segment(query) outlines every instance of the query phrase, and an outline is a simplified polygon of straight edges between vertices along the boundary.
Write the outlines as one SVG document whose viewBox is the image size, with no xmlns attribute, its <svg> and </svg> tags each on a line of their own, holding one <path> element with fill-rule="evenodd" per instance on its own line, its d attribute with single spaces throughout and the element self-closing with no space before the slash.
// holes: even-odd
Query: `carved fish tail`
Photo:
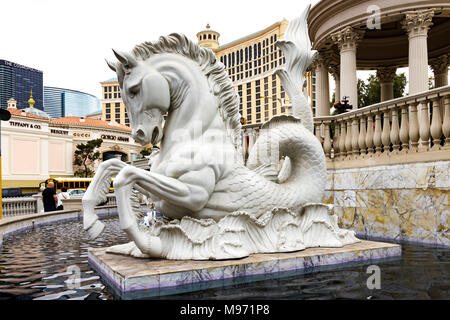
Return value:
<svg viewBox="0 0 450 320">
<path fill-rule="evenodd" d="M 310 7 L 309 5 L 300 16 L 290 22 L 284 35 L 284 39 L 278 40 L 275 44 L 283 51 L 286 61 L 285 68 L 279 69 L 276 73 L 280 78 L 285 89 L 291 101 L 293 114 L 297 118 L 301 119 L 302 123 L 309 131 L 313 132 L 313 114 L 308 102 L 302 91 L 305 73 L 317 54 L 317 50 L 311 50 L 311 43 L 309 38 L 307 22 L 307 17 L 309 13 Z"/>
<path fill-rule="evenodd" d="M 275 183 L 264 183 L 265 189 L 271 189 L 262 191 L 269 197 L 273 199 L 268 206 L 272 205 L 294 209 L 309 203 L 320 203 L 324 194 L 326 177 L 326 163 L 323 151 L 320 143 L 315 136 L 302 125 L 298 118 L 284 115 L 273 118 L 262 126 L 259 136 L 250 153 L 246 167 Z M 283 157 L 287 157 L 289 166 L 284 165 L 278 175 L 278 163 Z"/>
</svg>

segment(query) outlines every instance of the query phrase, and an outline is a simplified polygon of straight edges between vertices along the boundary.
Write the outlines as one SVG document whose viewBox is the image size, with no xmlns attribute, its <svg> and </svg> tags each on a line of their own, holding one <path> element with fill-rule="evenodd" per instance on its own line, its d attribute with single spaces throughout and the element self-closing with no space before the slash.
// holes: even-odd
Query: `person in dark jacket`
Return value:
<svg viewBox="0 0 450 320">
<path fill-rule="evenodd" d="M 42 198 L 45 212 L 54 211 L 56 210 L 56 206 L 58 199 L 54 188 L 54 184 L 53 182 L 49 182 L 47 187 L 42 193 Z"/>
</svg>

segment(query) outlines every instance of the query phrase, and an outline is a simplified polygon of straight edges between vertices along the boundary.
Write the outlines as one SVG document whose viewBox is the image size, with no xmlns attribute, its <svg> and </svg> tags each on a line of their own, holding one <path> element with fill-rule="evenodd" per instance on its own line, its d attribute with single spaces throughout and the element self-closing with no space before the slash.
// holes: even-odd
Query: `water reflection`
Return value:
<svg viewBox="0 0 450 320">
<path fill-rule="evenodd" d="M 114 296 L 96 272 L 92 270 L 88 264 L 88 256 L 87 251 L 89 247 L 100 247 L 128 242 L 127 237 L 121 229 L 116 218 L 104 219 L 106 226 L 101 236 L 94 240 L 89 240 L 88 235 L 83 230 L 81 221 L 66 222 L 41 227 L 14 235 L 5 238 L 0 255 L 0 299 L 35 299 L 39 300 L 58 299 L 82 300 L 99 299 L 114 299 Z M 402 260 L 377 263 L 381 269 L 381 290 L 369 290 L 366 285 L 368 276 L 366 272 L 367 266 L 350 266 L 331 271 L 322 271 L 311 274 L 297 275 L 283 278 L 266 280 L 162 297 L 159 299 L 343 299 L 450 299 L 450 250 L 443 248 L 434 248 L 416 245 L 402 244 Z M 79 274 L 73 273 L 74 269 L 79 270 Z M 73 283 L 79 284 L 74 288 Z"/>
<path fill-rule="evenodd" d="M 107 223 L 105 229 L 100 237 L 91 241 L 83 230 L 81 221 L 65 222 L 44 226 L 4 238 L 0 259 L 0 299 L 14 298 L 19 299 L 86 299 L 91 293 L 95 293 L 98 299 L 109 299 L 113 298 L 96 273 L 89 267 L 87 251 L 89 247 L 98 247 L 128 242 L 127 238 L 120 228 L 117 218 L 103 220 Z M 68 280 L 75 276 L 69 269 L 78 266 L 80 273 L 77 288 L 68 287 Z"/>
</svg>

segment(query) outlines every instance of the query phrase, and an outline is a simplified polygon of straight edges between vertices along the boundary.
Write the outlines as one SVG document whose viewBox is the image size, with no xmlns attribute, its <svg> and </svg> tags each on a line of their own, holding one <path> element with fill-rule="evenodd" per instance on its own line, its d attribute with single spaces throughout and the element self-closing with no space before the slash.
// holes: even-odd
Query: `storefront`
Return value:
<svg viewBox="0 0 450 320">
<path fill-rule="evenodd" d="M 2 156 L 2 177 L 3 183 L 2 188 L 21 187 L 23 192 L 30 192 L 37 191 L 39 183 L 51 177 L 68 177 L 73 176 L 76 169 L 73 164 L 74 154 L 78 144 L 85 143 L 90 140 L 102 138 L 103 142 L 99 150 L 102 155 L 99 161 L 94 164 L 94 171 L 100 162 L 115 157 L 127 161 L 136 159 L 142 147 L 134 142 L 131 136 L 131 129 L 127 126 L 95 119 L 75 117 L 66 117 L 51 120 L 41 116 L 13 108 L 7 108 L 11 113 L 11 119 L 2 123 L 1 132 Z"/>
</svg>

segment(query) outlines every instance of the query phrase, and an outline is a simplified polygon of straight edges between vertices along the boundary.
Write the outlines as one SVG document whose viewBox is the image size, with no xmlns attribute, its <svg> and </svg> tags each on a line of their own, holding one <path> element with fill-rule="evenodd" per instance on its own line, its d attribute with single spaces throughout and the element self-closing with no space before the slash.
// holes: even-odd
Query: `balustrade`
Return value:
<svg viewBox="0 0 450 320">
<path fill-rule="evenodd" d="M 37 213 L 37 199 L 30 197 L 15 197 L 11 198 L 2 198 L 2 217 L 9 217 L 23 215 L 32 214 Z"/>
<path fill-rule="evenodd" d="M 339 115 L 318 117 L 314 118 L 314 133 L 322 144 L 327 159 L 334 161 L 356 160 L 369 158 L 375 155 L 380 158 L 398 155 L 413 154 L 450 149 L 450 86 L 446 86 L 413 95 L 386 101 Z M 250 135 L 259 130 L 259 124 L 243 125 L 244 135 Z"/>
</svg>

